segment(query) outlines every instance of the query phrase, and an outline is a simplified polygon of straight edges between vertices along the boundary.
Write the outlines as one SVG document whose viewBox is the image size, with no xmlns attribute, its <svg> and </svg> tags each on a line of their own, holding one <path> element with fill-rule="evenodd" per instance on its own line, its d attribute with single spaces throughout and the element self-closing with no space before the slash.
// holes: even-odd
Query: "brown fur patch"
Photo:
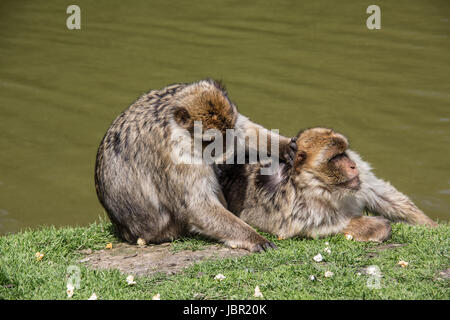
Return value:
<svg viewBox="0 0 450 320">
<path fill-rule="evenodd" d="M 343 153 L 348 147 L 348 141 L 344 136 L 336 132 L 331 129 L 318 127 L 304 130 L 300 132 L 297 137 L 297 145 L 298 149 L 297 156 L 299 160 L 294 162 L 294 167 L 299 174 L 304 169 L 313 171 L 321 180 L 330 185 L 335 185 L 344 182 L 346 178 L 339 169 L 328 162 L 333 156 Z"/>
<path fill-rule="evenodd" d="M 378 217 L 360 216 L 362 217 L 358 217 L 352 218 L 346 227 L 341 233 L 348 234 L 352 236 L 354 240 L 359 241 L 367 241 L 382 242 L 390 238 L 391 232 L 391 227 L 389 222 L 386 218 Z"/>
<path fill-rule="evenodd" d="M 302 166 L 305 162 L 307 158 L 307 154 L 305 151 L 301 150 L 299 150 L 296 154 L 294 162 L 294 167 L 297 172 L 300 172 L 302 168 Z"/>
<path fill-rule="evenodd" d="M 235 107 L 228 98 L 225 91 L 223 91 L 222 86 L 216 83 L 209 83 L 209 85 L 199 85 L 191 90 L 189 94 L 180 101 L 188 115 L 189 120 L 185 122 L 182 121 L 188 117 L 183 113 L 175 112 L 175 118 L 179 124 L 190 131 L 193 130 L 194 121 L 201 121 L 204 131 L 211 129 L 216 129 L 225 134 L 226 129 L 233 129 L 238 115 L 235 111 Z"/>
</svg>

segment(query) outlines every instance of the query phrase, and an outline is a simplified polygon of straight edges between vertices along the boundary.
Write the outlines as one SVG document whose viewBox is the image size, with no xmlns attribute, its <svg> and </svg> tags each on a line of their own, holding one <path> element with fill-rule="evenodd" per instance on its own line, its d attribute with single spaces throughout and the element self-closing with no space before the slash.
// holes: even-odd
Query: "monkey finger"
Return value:
<svg viewBox="0 0 450 320">
<path fill-rule="evenodd" d="M 297 138 L 295 137 L 293 138 L 291 138 L 291 140 L 289 144 L 292 148 L 297 149 L 297 142 L 296 144 Z"/>
<path fill-rule="evenodd" d="M 291 152 L 289 151 L 283 154 L 283 158 L 285 159 L 285 162 L 291 165 L 293 164 L 293 156 Z"/>
<path fill-rule="evenodd" d="M 296 142 L 297 138 L 293 137 L 295 138 L 292 138 L 288 146 L 287 151 L 287 155 L 285 155 L 285 158 L 289 160 L 287 161 L 291 164 L 293 164 L 298 148 Z"/>
<path fill-rule="evenodd" d="M 263 247 L 259 244 L 258 244 L 254 246 L 251 251 L 256 253 L 260 253 L 264 251 Z"/>
<path fill-rule="evenodd" d="M 269 242 L 267 242 L 263 244 L 263 249 L 266 251 L 270 249 L 271 247 Z"/>
<path fill-rule="evenodd" d="M 296 151 L 295 151 L 291 149 L 290 151 L 289 149 L 289 153 L 290 163 L 293 164 L 296 154 Z"/>
<path fill-rule="evenodd" d="M 270 242 L 267 242 L 262 245 L 262 246 L 265 251 L 267 251 L 273 249 L 278 249 L 278 248 L 274 243 Z"/>
<path fill-rule="evenodd" d="M 278 248 L 273 242 L 269 242 L 269 246 L 273 249 L 277 250 Z"/>
</svg>

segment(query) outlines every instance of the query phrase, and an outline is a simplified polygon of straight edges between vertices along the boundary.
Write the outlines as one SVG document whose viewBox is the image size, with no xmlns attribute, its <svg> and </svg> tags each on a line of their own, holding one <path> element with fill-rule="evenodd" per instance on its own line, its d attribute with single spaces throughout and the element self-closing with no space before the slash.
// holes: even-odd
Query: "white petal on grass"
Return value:
<svg viewBox="0 0 450 320">
<path fill-rule="evenodd" d="M 263 297 L 263 295 L 261 291 L 260 290 L 259 286 L 256 286 L 255 289 L 254 293 L 254 297 L 264 298 Z"/>
<path fill-rule="evenodd" d="M 319 262 L 323 261 L 323 257 L 319 252 L 319 254 L 313 257 L 313 260 L 317 262 Z"/>
<path fill-rule="evenodd" d="M 347 240 L 352 240 L 353 238 L 353 236 L 349 234 L 346 234 L 345 237 Z"/>
<path fill-rule="evenodd" d="M 67 285 L 67 289 L 66 291 L 68 298 L 71 298 L 73 296 L 74 292 L 74 286 L 72 284 L 68 283 Z"/>
<path fill-rule="evenodd" d="M 316 280 L 315 276 L 314 275 L 310 275 L 309 279 L 312 281 Z"/>
<path fill-rule="evenodd" d="M 216 280 L 222 281 L 223 280 L 226 278 L 224 275 L 219 273 L 220 274 L 218 274 L 213 278 Z"/>
<path fill-rule="evenodd" d="M 90 300 L 97 300 L 98 298 L 96 294 L 94 293 L 87 299 Z"/>
<path fill-rule="evenodd" d="M 137 243 L 138 246 L 144 246 L 146 245 L 146 241 L 144 239 L 140 238 L 138 238 Z"/>
<path fill-rule="evenodd" d="M 132 285 L 136 284 L 136 282 L 134 280 L 134 276 L 130 275 L 126 278 L 126 280 L 127 284 Z"/>
<path fill-rule="evenodd" d="M 331 254 L 331 251 L 329 247 L 327 247 L 324 249 L 324 253 L 325 252 L 329 254 Z"/>
<path fill-rule="evenodd" d="M 325 275 L 325 277 L 329 278 L 333 276 L 334 274 L 334 273 L 330 271 L 326 271 L 324 275 Z"/>
<path fill-rule="evenodd" d="M 158 293 L 152 297 L 152 300 L 160 300 L 160 294 Z"/>
</svg>

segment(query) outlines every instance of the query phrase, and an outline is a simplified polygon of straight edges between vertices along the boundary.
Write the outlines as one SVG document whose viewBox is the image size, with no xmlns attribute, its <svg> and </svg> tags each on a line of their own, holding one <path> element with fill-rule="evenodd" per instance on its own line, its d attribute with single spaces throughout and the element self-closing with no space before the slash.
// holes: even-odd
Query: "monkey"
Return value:
<svg viewBox="0 0 450 320">
<path fill-rule="evenodd" d="M 291 139 L 272 132 L 253 122 L 238 112 L 236 105 L 230 101 L 223 83 L 207 79 L 191 83 L 181 83 L 168 86 L 160 90 L 152 90 L 142 95 L 115 119 L 104 136 L 97 151 L 95 167 L 95 187 L 98 198 L 111 221 L 118 237 L 130 243 L 135 243 L 140 238 L 149 243 L 162 243 L 193 234 L 198 234 L 219 241 L 232 248 L 243 248 L 255 253 L 277 247 L 228 210 L 215 173 L 215 163 L 209 163 L 201 159 L 193 163 L 181 161 L 186 155 L 185 151 L 193 149 L 196 123 L 201 123 L 201 134 L 213 129 L 223 135 L 231 128 L 243 132 L 245 141 L 241 141 L 247 151 L 262 145 L 263 140 L 246 140 L 244 135 L 250 132 L 266 134 L 268 144 L 278 141 L 280 160 L 292 163 L 296 150 L 296 143 Z M 208 147 L 208 141 L 201 141 L 201 151 Z M 238 135 L 234 141 L 241 139 Z"/>
<path fill-rule="evenodd" d="M 356 241 L 370 241 L 381 242 L 389 239 L 391 232 L 390 221 L 421 225 L 436 226 L 437 224 L 416 207 L 412 201 L 389 183 L 375 176 L 369 164 L 361 159 L 359 154 L 350 149 L 347 138 L 331 129 L 318 127 L 300 131 L 296 137 L 297 151 L 293 165 L 282 163 L 272 175 L 261 175 L 261 170 L 266 164 L 262 163 L 233 165 L 219 164 L 218 178 L 230 211 L 252 226 L 262 231 L 278 235 L 281 239 L 295 237 L 315 238 L 341 233 L 349 235 Z M 364 216 L 364 210 L 367 210 L 378 216 Z"/>
</svg>

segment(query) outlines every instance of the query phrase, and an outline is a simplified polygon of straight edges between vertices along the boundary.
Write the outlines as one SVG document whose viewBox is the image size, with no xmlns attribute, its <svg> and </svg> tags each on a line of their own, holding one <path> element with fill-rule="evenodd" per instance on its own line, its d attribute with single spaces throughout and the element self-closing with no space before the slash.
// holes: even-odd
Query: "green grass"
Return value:
<svg viewBox="0 0 450 320">
<path fill-rule="evenodd" d="M 444 224 L 435 229 L 430 229 L 397 224 L 393 225 L 393 237 L 388 243 L 407 244 L 394 249 L 378 250 L 378 244 L 349 241 L 340 235 L 318 240 L 293 239 L 277 241 L 273 236 L 265 235 L 277 244 L 280 249 L 263 253 L 196 264 L 180 274 L 169 276 L 161 274 L 150 277 L 135 277 L 136 285 L 130 287 L 125 280 L 126 276 L 116 271 L 94 271 L 76 262 L 83 256 L 78 250 L 90 248 L 94 250 L 103 248 L 107 242 L 118 242 L 111 233 L 111 225 L 107 222 L 98 222 L 88 227 L 64 228 L 59 229 L 48 227 L 0 237 L 0 299 L 67 299 L 66 286 L 69 275 L 68 267 L 74 265 L 79 266 L 81 283 L 71 299 L 88 299 L 94 291 L 99 299 L 149 299 L 158 292 L 163 299 L 253 299 L 254 288 L 258 285 L 266 299 L 449 299 L 449 280 L 440 278 L 439 272 L 449 268 L 449 224 Z M 382 274 L 379 289 L 372 289 L 367 286 L 369 275 L 361 273 L 362 268 L 377 264 Z M 172 250 L 192 249 L 199 250 L 208 242 L 202 239 L 183 239 L 172 244 Z M 226 279 L 222 281 L 214 280 L 214 276 L 219 273 L 225 274 Z M 325 260 L 319 263 L 312 260 L 320 252 Z M 37 251 L 45 253 L 42 261 L 37 261 L 35 255 Z M 402 259 L 410 264 L 404 269 L 396 264 Z M 335 274 L 330 279 L 324 276 L 325 271 L 331 271 Z M 328 241 L 331 255 L 323 251 Z M 314 275 L 318 280 L 310 281 L 310 275 Z"/>
</svg>

